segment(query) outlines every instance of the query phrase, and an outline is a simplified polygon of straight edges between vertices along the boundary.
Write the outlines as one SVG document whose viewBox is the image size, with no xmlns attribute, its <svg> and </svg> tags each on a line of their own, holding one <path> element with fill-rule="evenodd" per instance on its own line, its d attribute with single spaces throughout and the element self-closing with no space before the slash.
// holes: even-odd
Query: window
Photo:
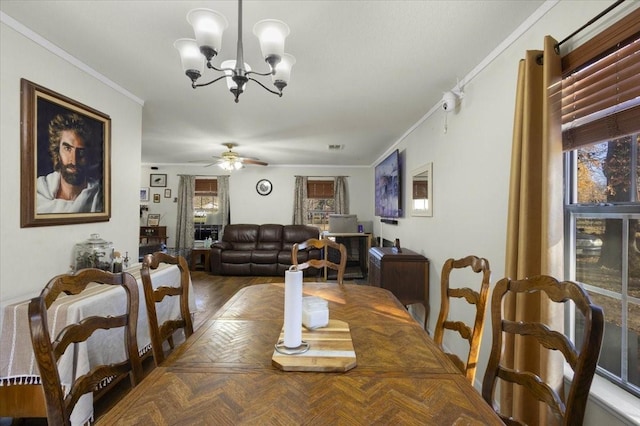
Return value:
<svg viewBox="0 0 640 426">
<path fill-rule="evenodd" d="M 196 179 L 195 184 L 195 191 L 193 200 L 195 240 L 203 240 L 210 236 L 213 239 L 217 239 L 217 225 L 221 223 L 218 209 L 217 179 Z M 215 226 L 216 232 L 213 232 Z"/>
<path fill-rule="evenodd" d="M 640 36 L 639 11 L 635 11 L 615 25 L 563 58 L 562 111 L 563 143 L 565 154 L 565 262 L 569 278 L 582 283 L 594 302 L 603 308 L 605 316 L 605 333 L 597 373 L 640 397 L 640 85 Z M 573 338 L 579 336 L 583 321 L 573 308 L 567 314 L 567 332 Z M 627 31 L 625 25 L 633 29 Z"/>
<path fill-rule="evenodd" d="M 311 225 L 318 227 L 322 231 L 328 231 L 329 215 L 335 213 L 334 180 L 308 180 L 307 182 L 307 197 L 305 201 L 306 205 L 307 217 L 305 223 Z"/>
<path fill-rule="evenodd" d="M 598 372 L 640 397 L 640 198 L 638 191 L 640 180 L 640 135 L 635 134 L 607 142 L 599 143 L 570 151 L 567 155 L 569 175 L 570 201 L 567 205 L 567 239 L 569 246 L 570 278 L 582 283 L 594 302 L 602 307 L 605 313 L 605 332 L 603 346 L 598 363 Z M 576 320 L 570 327 L 581 328 L 582 320 L 572 315 L 569 320 Z"/>
</svg>

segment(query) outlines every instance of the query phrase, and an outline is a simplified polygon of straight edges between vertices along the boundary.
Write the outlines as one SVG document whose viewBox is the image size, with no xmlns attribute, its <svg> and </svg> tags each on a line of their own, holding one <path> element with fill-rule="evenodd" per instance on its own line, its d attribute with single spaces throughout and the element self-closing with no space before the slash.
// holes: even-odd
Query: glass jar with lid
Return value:
<svg viewBox="0 0 640 426">
<path fill-rule="evenodd" d="M 112 271 L 113 253 L 114 251 L 112 242 L 105 241 L 104 239 L 100 238 L 99 234 L 91 234 L 90 238 L 83 242 L 76 244 L 74 251 L 75 271 L 87 268 L 95 268 L 107 271 Z"/>
</svg>

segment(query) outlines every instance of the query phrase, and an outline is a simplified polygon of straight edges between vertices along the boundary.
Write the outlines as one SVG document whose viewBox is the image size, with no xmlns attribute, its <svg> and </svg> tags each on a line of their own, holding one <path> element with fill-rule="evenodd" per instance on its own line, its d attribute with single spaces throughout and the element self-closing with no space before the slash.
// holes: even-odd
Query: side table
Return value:
<svg viewBox="0 0 640 426">
<path fill-rule="evenodd" d="M 210 272 L 210 248 L 194 248 L 191 250 L 190 263 L 190 270 L 195 270 L 198 263 L 198 261 L 202 260 L 202 263 L 206 272 Z"/>
</svg>

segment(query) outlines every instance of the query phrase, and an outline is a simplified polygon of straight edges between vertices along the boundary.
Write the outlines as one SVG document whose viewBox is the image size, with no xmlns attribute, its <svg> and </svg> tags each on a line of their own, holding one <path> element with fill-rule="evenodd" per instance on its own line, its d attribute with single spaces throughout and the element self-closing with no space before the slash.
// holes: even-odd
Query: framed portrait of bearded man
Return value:
<svg viewBox="0 0 640 426">
<path fill-rule="evenodd" d="M 109 221 L 111 216 L 110 149 L 111 120 L 109 116 L 90 107 L 22 78 L 21 83 L 21 227 L 47 226 Z"/>
</svg>

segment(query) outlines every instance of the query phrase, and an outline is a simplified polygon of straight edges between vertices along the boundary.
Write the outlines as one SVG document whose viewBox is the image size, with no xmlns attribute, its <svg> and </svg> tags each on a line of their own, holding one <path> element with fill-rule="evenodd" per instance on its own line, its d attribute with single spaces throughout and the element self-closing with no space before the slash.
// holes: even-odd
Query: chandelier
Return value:
<svg viewBox="0 0 640 426">
<path fill-rule="evenodd" d="M 239 97 L 244 91 L 246 85 L 249 80 L 254 81 L 268 91 L 281 97 L 283 88 L 287 86 L 295 59 L 292 55 L 284 53 L 284 42 L 290 31 L 288 26 L 282 21 L 270 19 L 261 20 L 254 25 L 253 32 L 259 39 L 262 53 L 271 71 L 263 73 L 252 71 L 249 65 L 244 62 L 242 38 L 242 0 L 238 0 L 238 31 L 236 60 L 227 60 L 222 62 L 219 68 L 212 64 L 211 60 L 220 52 L 223 32 L 228 26 L 228 22 L 223 15 L 213 10 L 201 8 L 190 10 L 187 15 L 187 21 L 194 27 L 195 39 L 179 39 L 175 41 L 174 46 L 180 53 L 181 61 L 184 72 L 191 80 L 193 88 L 206 86 L 225 78 L 229 89 L 234 96 L 236 104 Z M 195 83 L 203 75 L 205 60 L 207 68 L 224 74 L 206 83 Z M 270 76 L 277 91 L 269 88 L 251 76 Z"/>
</svg>

